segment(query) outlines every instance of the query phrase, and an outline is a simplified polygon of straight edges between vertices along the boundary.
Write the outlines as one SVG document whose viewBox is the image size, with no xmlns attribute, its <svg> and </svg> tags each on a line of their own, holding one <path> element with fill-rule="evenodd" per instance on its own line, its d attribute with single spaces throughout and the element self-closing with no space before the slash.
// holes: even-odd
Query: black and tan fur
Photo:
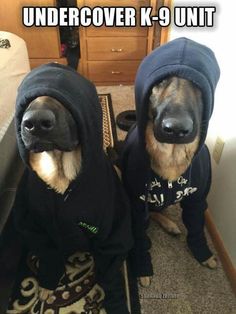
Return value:
<svg viewBox="0 0 236 314">
<path fill-rule="evenodd" d="M 82 158 L 80 145 L 76 145 L 71 151 L 65 151 L 57 149 L 48 150 L 37 152 L 30 150 L 29 155 L 29 163 L 31 167 L 46 184 L 60 194 L 64 194 L 68 187 L 71 181 L 75 179 L 81 170 L 82 166 Z M 46 108 L 47 109 L 53 110 L 56 116 L 64 115 L 65 121 L 68 120 L 72 122 L 72 118 L 69 112 L 65 109 L 63 105 L 53 98 L 48 96 L 40 96 L 33 100 L 29 105 L 26 111 L 42 109 Z M 75 138 L 75 134 L 69 134 L 74 131 L 65 128 L 65 125 L 59 121 L 58 126 L 57 125 L 59 132 L 67 132 L 67 141 L 70 142 L 72 138 Z M 46 300 L 52 293 L 52 291 L 41 287 L 39 287 L 39 298 L 42 300 Z M 35 135 L 31 136 L 27 135 L 27 143 L 31 146 L 31 142 L 35 141 Z M 63 146 L 61 139 L 55 137 L 55 141 Z M 38 141 L 45 140 L 39 136 Z M 43 150 L 43 143 L 42 146 L 39 150 Z"/>
<path fill-rule="evenodd" d="M 146 148 L 151 158 L 151 164 L 154 171 L 166 180 L 174 181 L 183 173 L 184 173 L 191 163 L 193 157 L 198 147 L 200 132 L 200 127 L 193 142 L 185 144 L 171 144 L 158 142 L 154 136 L 153 129 L 152 112 L 168 98 L 170 103 L 172 101 L 179 106 L 186 102 L 186 97 L 188 97 L 188 101 L 194 103 L 197 107 L 198 103 L 202 103 L 200 90 L 187 80 L 173 77 L 152 88 L 152 95 L 150 96 L 149 113 L 149 119 L 146 130 Z M 199 115 L 201 114 L 201 110 L 199 110 Z M 186 88 L 187 90 L 187 96 L 186 93 Z"/>
<path fill-rule="evenodd" d="M 176 77 L 170 77 L 159 84 L 153 87 L 150 99 L 148 116 L 149 116 L 145 134 L 146 144 L 146 149 L 150 157 L 152 170 L 164 179 L 170 181 L 175 181 L 179 176 L 185 172 L 191 163 L 194 156 L 198 148 L 201 131 L 201 124 L 198 125 L 196 135 L 193 141 L 189 143 L 180 144 L 159 142 L 154 135 L 154 129 L 153 116 L 160 105 L 173 102 L 176 106 L 183 106 L 183 104 L 190 103 L 194 106 L 200 122 L 201 121 L 202 107 L 202 98 L 201 91 L 193 84 L 187 80 Z M 161 213 L 156 212 L 152 212 L 151 217 L 154 221 L 158 222 L 167 232 L 176 235 L 181 233 L 179 227 L 167 217 Z M 213 256 L 203 263 L 206 267 L 213 268 L 217 266 L 216 261 L 214 256 Z M 140 277 L 140 283 L 144 286 L 149 286 L 151 281 L 151 277 Z M 201 106 L 198 109 L 197 106 Z"/>
<path fill-rule="evenodd" d="M 30 164 L 32 168 L 37 174 L 44 182 L 58 193 L 64 194 L 69 185 L 71 181 L 75 179 L 79 172 L 81 168 L 81 150 L 78 146 L 78 148 L 71 152 L 64 152 L 56 150 L 47 152 L 37 153 L 30 152 Z M 45 300 L 53 293 L 50 290 L 40 287 L 40 292 L 39 296 L 41 300 Z"/>
<path fill-rule="evenodd" d="M 29 162 L 31 167 L 44 182 L 58 193 L 64 194 L 71 181 L 75 179 L 81 169 L 81 163 L 82 159 L 81 154 L 81 149 L 80 145 L 76 145 L 71 151 L 65 151 L 57 149 L 47 150 L 48 149 L 43 150 L 44 140 L 45 140 L 44 135 L 27 134 L 26 132 L 25 136 L 29 145 L 34 141 L 39 143 L 42 142 L 42 152 L 34 152 L 34 150 L 30 150 L 29 155 Z M 33 100 L 29 105 L 26 112 L 37 110 L 50 109 L 54 113 L 56 117 L 60 116 L 64 116 L 64 119 L 58 119 L 57 127 L 57 131 L 67 133 L 67 142 L 70 142 L 71 138 L 75 138 L 75 134 L 71 135 L 72 131 L 69 128 L 64 130 L 66 121 L 73 121 L 71 115 L 60 102 L 53 98 L 48 96 L 40 96 Z M 57 134 L 53 135 L 53 140 L 46 134 L 52 143 L 57 142 L 63 146 L 63 142 L 61 143 L 61 138 L 56 138 Z"/>
</svg>

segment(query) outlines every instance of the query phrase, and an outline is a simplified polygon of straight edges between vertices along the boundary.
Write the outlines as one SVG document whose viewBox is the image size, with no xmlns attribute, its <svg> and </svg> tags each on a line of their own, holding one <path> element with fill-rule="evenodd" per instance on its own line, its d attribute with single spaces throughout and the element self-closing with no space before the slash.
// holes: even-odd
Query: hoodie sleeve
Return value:
<svg viewBox="0 0 236 314">
<path fill-rule="evenodd" d="M 139 277 L 142 276 L 153 275 L 153 270 L 149 250 L 151 247 L 151 241 L 146 232 L 149 222 L 149 215 L 145 205 L 145 201 L 139 198 L 143 196 L 145 198 L 145 194 L 148 171 L 147 162 L 144 155 L 142 156 L 137 143 L 137 129 L 133 128 L 128 134 L 125 143 L 121 160 L 122 177 L 124 185 L 129 197 L 131 207 L 132 225 L 132 229 L 135 241 L 135 245 L 130 254 L 130 259 L 132 266 L 132 270 L 135 275 Z"/>
<path fill-rule="evenodd" d="M 121 271 L 122 265 L 128 254 L 128 253 L 133 245 L 133 238 L 131 230 L 131 222 L 129 202 L 119 180 L 118 176 L 115 174 L 113 182 L 115 186 L 110 193 L 114 193 L 113 202 L 110 207 L 106 206 L 105 212 L 102 218 L 100 229 L 101 232 L 98 238 L 93 244 L 93 253 L 95 264 L 95 269 L 97 282 L 103 289 L 105 293 L 104 308 L 108 314 L 113 314 L 128 313 L 126 301 L 124 279 Z M 110 171 L 115 172 L 112 166 Z"/>
<path fill-rule="evenodd" d="M 184 224 L 188 231 L 187 238 L 187 242 L 190 249 L 195 258 L 200 262 L 207 260 L 208 258 L 212 256 L 212 252 L 209 250 L 204 232 L 205 218 L 205 211 L 208 206 L 206 199 L 210 188 L 211 182 L 211 173 L 210 154 L 205 144 L 194 162 L 192 168 L 192 176 L 193 180 L 198 180 L 198 182 L 195 182 L 198 189 L 197 193 L 194 193 L 185 198 L 181 201 L 182 213 L 182 217 Z"/>
<path fill-rule="evenodd" d="M 40 224 L 40 219 L 33 214 L 28 208 L 28 200 L 27 196 L 28 184 L 28 170 L 26 169 L 22 177 L 17 190 L 15 199 L 12 210 L 14 218 L 14 222 L 16 230 L 19 234 L 22 240 L 22 241 L 31 252 L 39 257 L 39 274 L 38 272 L 39 282 L 40 286 L 51 290 L 55 289 L 64 271 L 64 261 L 61 254 Z"/>
<path fill-rule="evenodd" d="M 128 314 L 125 292 L 125 287 L 124 280 L 121 269 L 123 261 L 125 260 L 126 255 L 118 256 L 114 254 L 110 254 L 106 255 L 96 252 L 94 255 L 95 266 L 96 278 L 97 282 L 103 289 L 105 294 L 105 298 L 103 304 L 107 314 L 119 314 L 121 313 Z"/>
</svg>

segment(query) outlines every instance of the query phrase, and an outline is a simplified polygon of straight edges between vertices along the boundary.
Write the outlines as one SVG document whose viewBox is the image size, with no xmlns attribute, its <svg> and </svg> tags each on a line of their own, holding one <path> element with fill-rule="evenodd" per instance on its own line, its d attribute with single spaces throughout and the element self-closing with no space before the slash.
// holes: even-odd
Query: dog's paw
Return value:
<svg viewBox="0 0 236 314">
<path fill-rule="evenodd" d="M 175 235 L 180 235 L 181 233 L 181 232 L 178 226 L 174 222 L 170 221 L 168 225 L 167 225 L 165 230 L 170 234 Z"/>
<path fill-rule="evenodd" d="M 211 269 L 215 269 L 217 266 L 217 260 L 215 256 L 211 256 L 210 258 L 203 262 L 202 261 L 202 265 L 207 267 Z"/>
<path fill-rule="evenodd" d="M 150 286 L 152 277 L 150 276 L 147 276 L 143 277 L 139 277 L 138 282 L 139 280 L 139 284 L 143 287 L 147 287 Z"/>
<path fill-rule="evenodd" d="M 39 298 L 41 301 L 45 301 L 53 294 L 53 290 L 49 290 L 45 288 L 39 287 Z"/>
<path fill-rule="evenodd" d="M 160 224 L 163 229 L 170 234 L 174 235 L 178 235 L 182 233 L 181 232 L 179 228 L 176 223 L 175 223 L 167 217 L 161 213 L 151 213 L 151 218 Z"/>
</svg>

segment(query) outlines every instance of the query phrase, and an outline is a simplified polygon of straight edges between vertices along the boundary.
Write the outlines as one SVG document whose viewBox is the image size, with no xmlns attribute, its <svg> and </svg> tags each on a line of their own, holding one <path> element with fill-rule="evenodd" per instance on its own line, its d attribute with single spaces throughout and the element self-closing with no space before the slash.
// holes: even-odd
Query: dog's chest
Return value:
<svg viewBox="0 0 236 314">
<path fill-rule="evenodd" d="M 149 178 L 148 182 L 147 182 L 143 192 L 139 197 L 140 200 L 144 202 L 148 205 L 149 210 L 154 211 L 160 211 L 166 207 L 174 204 L 179 202 L 185 198 L 197 192 L 198 188 L 192 181 L 188 173 L 186 173 L 178 178 L 177 180 L 173 182 L 161 179 L 160 177 L 156 176 L 154 172 L 151 172 Z"/>
<path fill-rule="evenodd" d="M 49 235 L 59 247 L 71 249 L 76 248 L 82 250 L 90 250 L 90 241 L 100 232 L 97 221 L 95 224 L 97 218 L 90 201 L 79 194 L 77 190 L 69 191 L 63 195 L 55 192 L 55 191 L 38 180 L 31 180 L 28 199 L 28 206 L 33 217 L 37 217 L 37 224 L 43 227 L 41 231 Z"/>
</svg>

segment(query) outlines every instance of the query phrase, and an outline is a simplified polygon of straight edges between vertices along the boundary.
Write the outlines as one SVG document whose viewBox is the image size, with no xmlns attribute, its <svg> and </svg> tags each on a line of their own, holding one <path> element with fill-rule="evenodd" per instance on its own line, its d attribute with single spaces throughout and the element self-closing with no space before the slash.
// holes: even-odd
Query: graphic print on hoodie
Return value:
<svg viewBox="0 0 236 314">
<path fill-rule="evenodd" d="M 55 289 L 64 271 L 64 262 L 66 257 L 76 251 L 90 251 L 94 258 L 97 283 L 101 285 L 105 293 L 104 307 L 108 313 L 128 313 L 120 271 L 121 265 L 133 243 L 131 231 L 130 212 L 129 203 L 114 169 L 103 150 L 102 135 L 102 115 L 101 108 L 94 85 L 76 72 L 68 67 L 57 64 L 48 64 L 39 67 L 30 72 L 19 87 L 16 105 L 16 113 L 15 118 L 19 151 L 26 168 L 18 188 L 13 208 L 13 213 L 16 227 L 24 242 L 31 251 L 39 257 L 39 282 L 42 287 L 50 289 Z M 75 180 L 71 182 L 64 194 L 59 194 L 45 184 L 30 167 L 29 160 L 29 152 L 25 147 L 21 137 L 21 123 L 23 115 L 30 102 L 40 96 L 50 96 L 55 98 L 69 110 L 77 124 L 82 154 L 82 168 Z"/>
<path fill-rule="evenodd" d="M 151 242 L 146 233 L 149 211 L 160 211 L 172 204 L 179 202 L 183 210 L 182 215 L 183 221 L 188 231 L 187 242 L 190 249 L 195 258 L 200 262 L 207 260 L 212 254 L 207 245 L 204 233 L 204 212 L 207 207 L 206 199 L 211 183 L 211 166 L 209 153 L 205 143 L 209 120 L 213 111 L 214 93 L 220 74 L 220 70 L 213 52 L 207 47 L 186 38 L 178 38 L 156 49 L 143 60 L 138 70 L 135 83 L 135 97 L 137 116 L 137 125 L 132 128 L 126 138 L 121 162 L 123 181 L 131 201 L 133 228 L 135 240 L 135 246 L 131 253 L 134 270 L 137 276 L 149 276 L 153 274 L 150 255 L 148 251 L 151 246 Z M 188 169 L 175 182 L 169 182 L 160 177 L 151 169 L 150 158 L 146 150 L 145 135 L 148 119 L 149 100 L 153 87 L 166 78 L 176 76 L 191 81 L 201 90 L 203 101 L 203 111 L 200 142 L 198 149 Z"/>
</svg>

